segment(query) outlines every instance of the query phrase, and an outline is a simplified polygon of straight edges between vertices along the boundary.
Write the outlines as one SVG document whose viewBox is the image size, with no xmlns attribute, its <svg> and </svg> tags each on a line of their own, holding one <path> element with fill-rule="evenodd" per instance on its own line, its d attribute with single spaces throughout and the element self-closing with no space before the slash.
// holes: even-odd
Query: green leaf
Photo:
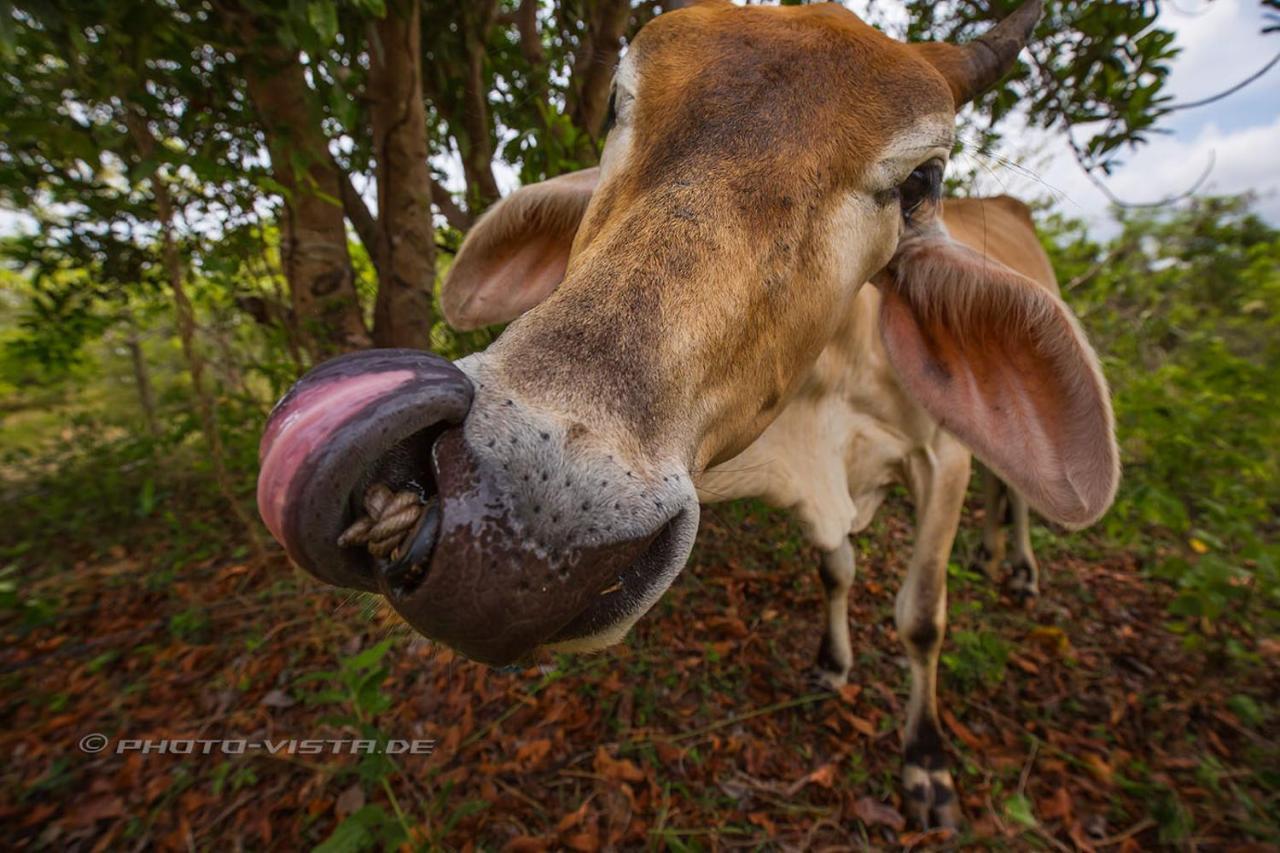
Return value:
<svg viewBox="0 0 1280 853">
<path fill-rule="evenodd" d="M 308 3 L 307 12 L 307 20 L 317 36 L 322 46 L 328 46 L 335 41 L 338 31 L 338 19 L 336 3 L 320 1 Z"/>
<path fill-rule="evenodd" d="M 1014 822 L 1026 828 L 1034 828 L 1039 824 L 1034 815 L 1030 801 L 1025 795 L 1016 794 L 1007 798 L 1004 802 L 1004 811 L 1007 817 Z"/>
<path fill-rule="evenodd" d="M 388 847 L 393 847 L 405 838 L 402 828 L 379 805 L 366 805 L 346 818 L 325 841 L 313 848 L 313 853 L 356 853 L 376 848 L 381 840 Z"/>
</svg>

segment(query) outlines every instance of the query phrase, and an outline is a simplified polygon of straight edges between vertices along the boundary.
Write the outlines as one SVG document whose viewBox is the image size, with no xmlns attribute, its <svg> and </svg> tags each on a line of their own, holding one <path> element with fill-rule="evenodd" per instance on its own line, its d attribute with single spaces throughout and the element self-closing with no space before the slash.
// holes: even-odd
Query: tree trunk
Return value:
<svg viewBox="0 0 1280 853">
<path fill-rule="evenodd" d="M 264 553 L 257 526 L 237 497 L 225 461 L 225 453 L 218 426 L 215 400 L 206 383 L 205 362 L 196 342 L 197 328 L 194 308 L 186 292 L 184 266 L 173 231 L 174 211 L 169 189 L 159 174 L 154 174 L 150 180 L 160 230 L 162 263 L 172 293 L 180 342 L 191 380 L 198 416 L 208 446 L 216 483 L 220 493 L 248 535 L 253 550 L 259 555 Z M 154 153 L 156 141 L 144 119 L 126 104 L 126 124 L 141 156 L 148 159 Z"/>
<path fill-rule="evenodd" d="M 377 171 L 379 251 L 383 255 L 377 262 L 380 278 L 374 317 L 374 343 L 383 347 L 428 347 L 432 320 L 432 294 L 435 278 L 435 244 L 425 108 L 422 91 L 420 8 L 418 0 L 401 0 L 388 3 L 386 16 L 372 26 L 368 93 Z"/>
<path fill-rule="evenodd" d="M 275 178 L 285 189 L 284 206 L 281 222 L 281 258 L 298 322 L 316 354 L 322 357 L 371 345 L 357 296 L 342 207 L 342 183 L 296 52 L 276 47 L 264 48 L 254 44 L 252 57 L 247 48 L 242 51 L 248 92 L 266 136 Z"/>
<path fill-rule="evenodd" d="M 352 182 L 349 175 L 334 164 L 340 183 L 340 190 L 344 213 L 357 234 L 369 257 L 380 280 L 383 275 L 382 265 L 385 259 L 386 251 L 382 241 L 384 236 L 379 230 L 376 221 Z"/>
<path fill-rule="evenodd" d="M 597 158 L 594 146 L 599 140 L 607 110 L 611 82 L 618 60 L 631 11 L 630 0 L 587 0 L 584 17 L 585 30 L 575 52 L 566 104 L 567 112 L 575 125 L 586 133 L 590 142 L 578 155 L 585 162 L 594 162 Z"/>
<path fill-rule="evenodd" d="M 153 438 L 159 438 L 161 431 L 157 417 L 153 390 L 149 372 L 138 331 L 131 318 L 128 323 L 125 342 L 130 354 L 132 369 L 140 406 L 149 435 Z"/>
<path fill-rule="evenodd" d="M 497 0 L 477 0 L 464 6 L 462 35 L 466 60 L 460 121 L 465 139 L 458 140 L 469 191 L 467 201 L 468 210 L 476 214 L 499 199 L 500 194 L 492 168 L 494 149 L 488 102 L 488 88 L 484 73 L 484 64 L 487 36 L 496 16 Z"/>
</svg>

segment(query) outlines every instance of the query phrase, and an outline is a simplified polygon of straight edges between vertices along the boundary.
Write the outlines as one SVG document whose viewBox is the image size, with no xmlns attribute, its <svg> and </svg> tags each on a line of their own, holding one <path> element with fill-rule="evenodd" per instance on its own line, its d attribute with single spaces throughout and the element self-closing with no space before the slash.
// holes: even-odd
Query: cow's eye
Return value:
<svg viewBox="0 0 1280 853">
<path fill-rule="evenodd" d="M 932 160 L 917 167 L 897 189 L 903 216 L 909 220 L 916 209 L 927 200 L 935 201 L 940 197 L 942 184 L 943 165 L 940 161 Z"/>
<path fill-rule="evenodd" d="M 605 120 L 602 129 L 602 136 L 606 135 L 612 130 L 616 123 L 617 117 L 617 91 L 616 86 L 611 89 L 607 105 L 607 111 Z"/>
</svg>

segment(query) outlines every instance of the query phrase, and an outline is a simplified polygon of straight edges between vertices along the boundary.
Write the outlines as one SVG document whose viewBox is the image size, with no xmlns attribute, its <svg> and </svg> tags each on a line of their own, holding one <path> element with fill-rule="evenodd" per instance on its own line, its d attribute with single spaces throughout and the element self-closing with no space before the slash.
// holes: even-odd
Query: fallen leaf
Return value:
<svg viewBox="0 0 1280 853">
<path fill-rule="evenodd" d="M 296 700 L 285 691 L 277 688 L 270 691 L 264 695 L 259 704 L 266 707 L 279 708 L 288 708 L 296 704 Z"/>
<path fill-rule="evenodd" d="M 358 783 L 350 786 L 339 795 L 335 803 L 334 809 L 336 816 L 340 819 L 347 817 L 357 811 L 365 805 L 366 799 L 362 786 Z"/>
<path fill-rule="evenodd" d="M 1046 651 L 1062 656 L 1068 655 L 1071 651 L 1071 642 L 1065 631 L 1058 626 L 1050 625 L 1040 625 L 1033 628 L 1027 636 L 1030 641 Z"/>
<path fill-rule="evenodd" d="M 954 830 L 942 828 L 919 832 L 913 832 L 901 833 L 898 838 L 899 844 L 905 847 L 925 846 L 944 843 L 954 835 Z"/>
<path fill-rule="evenodd" d="M 814 784 L 829 790 L 833 785 L 836 771 L 836 763 L 828 763 L 817 768 L 790 786 L 789 793 L 793 795 L 807 785 Z"/>
<path fill-rule="evenodd" d="M 583 853 L 593 853 L 600 849 L 601 844 L 598 835 L 590 833 L 579 833 L 565 839 L 565 844 L 569 849 Z"/>
<path fill-rule="evenodd" d="M 1008 656 L 1008 660 L 1021 670 L 1029 674 L 1034 675 L 1039 674 L 1039 667 L 1031 661 L 1015 653 L 1010 652 Z"/>
<path fill-rule="evenodd" d="M 983 741 L 976 736 L 969 728 L 959 721 L 949 709 L 944 706 L 940 711 L 944 723 L 959 740 L 972 750 L 978 751 L 984 747 Z"/>
<path fill-rule="evenodd" d="M 557 831 L 563 833 L 580 824 L 585 816 L 592 797 L 587 797 L 576 810 L 568 813 L 562 818 L 557 825 Z"/>
<path fill-rule="evenodd" d="M 542 763 L 551 750 L 551 740 L 543 738 L 524 743 L 517 750 L 515 756 L 516 763 L 527 769 L 533 769 Z"/>
<path fill-rule="evenodd" d="M 896 809 L 869 796 L 864 796 L 856 801 L 854 808 L 855 815 L 868 827 L 879 825 L 888 826 L 896 832 L 901 832 L 906 826 L 905 818 Z"/>
<path fill-rule="evenodd" d="M 617 781 L 638 782 L 644 781 L 645 777 L 642 771 L 632 762 L 626 759 L 615 759 L 610 756 L 604 747 L 600 745 L 597 749 L 594 765 L 595 772 L 604 778 Z"/>
<path fill-rule="evenodd" d="M 77 825 L 90 825 L 99 820 L 122 817 L 125 812 L 124 802 L 119 796 L 103 795 L 89 799 L 72 811 L 71 822 Z"/>
<path fill-rule="evenodd" d="M 1038 811 L 1042 820 L 1070 819 L 1072 808 L 1071 795 L 1065 787 L 1059 787 L 1049 796 L 1038 800 Z"/>
<path fill-rule="evenodd" d="M 875 726 L 868 720 L 864 718 L 852 715 L 848 715 L 846 719 L 855 730 L 867 737 L 874 737 L 877 733 Z"/>
<path fill-rule="evenodd" d="M 1101 757 L 1093 753 L 1086 753 L 1082 759 L 1090 773 L 1098 781 L 1108 785 L 1112 783 L 1114 769 Z"/>
</svg>

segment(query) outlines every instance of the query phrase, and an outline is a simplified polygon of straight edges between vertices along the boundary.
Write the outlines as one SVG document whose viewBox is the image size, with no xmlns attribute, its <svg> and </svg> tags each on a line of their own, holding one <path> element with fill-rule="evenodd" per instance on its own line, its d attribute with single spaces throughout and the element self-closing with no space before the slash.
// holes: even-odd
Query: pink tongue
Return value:
<svg viewBox="0 0 1280 853">
<path fill-rule="evenodd" d="M 304 389 L 289 401 L 285 410 L 274 413 L 260 443 L 260 470 L 257 493 L 259 512 L 274 537 L 284 545 L 283 511 L 293 479 L 310 455 L 364 407 L 414 378 L 414 373 L 408 369 L 335 378 Z"/>
</svg>

